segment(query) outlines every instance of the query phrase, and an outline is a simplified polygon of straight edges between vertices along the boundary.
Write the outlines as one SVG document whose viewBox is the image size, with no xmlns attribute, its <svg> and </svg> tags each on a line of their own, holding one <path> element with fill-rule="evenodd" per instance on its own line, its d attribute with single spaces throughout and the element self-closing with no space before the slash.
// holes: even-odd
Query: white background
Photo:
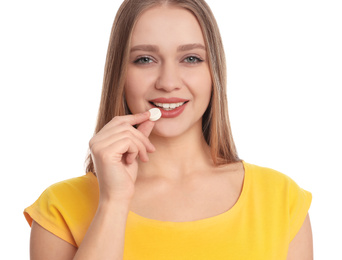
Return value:
<svg viewBox="0 0 342 260">
<path fill-rule="evenodd" d="M 270 167 L 282 172 L 294 179 L 300 186 L 313 193 L 313 200 L 310 210 L 314 239 L 315 259 L 340 259 L 341 233 L 341 156 L 341 135 L 342 39 L 342 15 L 341 0 L 320 0 L 254 1 L 250 0 L 230 1 L 208 0 L 217 19 L 224 41 L 228 65 L 228 81 L 229 109 L 234 136 L 240 157 L 247 162 Z M 30 229 L 23 216 L 23 209 L 34 202 L 45 188 L 56 182 L 84 174 L 84 165 L 88 144 L 94 129 L 100 97 L 106 51 L 112 23 L 120 1 L 111 0 L 91 1 L 55 1 L 2 1 L 0 5 L 1 46 L 0 51 L 0 110 L 2 122 L 0 130 L 1 189 L 1 259 L 29 259 L 29 237 Z"/>
</svg>

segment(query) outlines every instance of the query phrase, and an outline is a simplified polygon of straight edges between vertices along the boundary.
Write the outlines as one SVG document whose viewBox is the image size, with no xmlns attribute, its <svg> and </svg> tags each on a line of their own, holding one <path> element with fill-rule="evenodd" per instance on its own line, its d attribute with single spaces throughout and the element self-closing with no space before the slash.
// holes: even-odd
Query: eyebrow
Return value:
<svg viewBox="0 0 342 260">
<path fill-rule="evenodd" d="M 177 48 L 177 51 L 187 51 L 195 49 L 201 49 L 206 50 L 205 46 L 201 44 L 197 43 L 193 44 L 190 44 L 182 45 Z"/>
<path fill-rule="evenodd" d="M 131 48 L 131 52 L 138 51 L 142 51 L 155 52 L 159 52 L 159 48 L 157 46 L 153 45 L 138 45 L 136 46 L 135 46 Z"/>
<path fill-rule="evenodd" d="M 131 48 L 131 52 L 138 51 L 159 52 L 159 50 L 158 46 L 154 45 L 138 45 Z M 197 43 L 193 43 L 195 44 L 188 44 L 179 46 L 177 49 L 178 52 L 187 51 L 195 49 L 201 49 L 206 50 L 205 46 L 201 44 Z"/>
</svg>

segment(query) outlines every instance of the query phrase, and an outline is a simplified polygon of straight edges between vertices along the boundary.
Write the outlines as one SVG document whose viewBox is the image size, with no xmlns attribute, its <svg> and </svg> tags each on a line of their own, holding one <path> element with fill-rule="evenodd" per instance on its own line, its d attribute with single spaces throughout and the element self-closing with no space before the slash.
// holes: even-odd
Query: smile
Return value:
<svg viewBox="0 0 342 260">
<path fill-rule="evenodd" d="M 167 98 L 163 97 L 159 97 L 151 100 L 149 100 L 149 102 L 152 106 L 153 107 L 159 108 L 162 114 L 162 118 L 173 118 L 177 117 L 182 114 L 190 100 L 176 97 L 171 97 Z"/>
<path fill-rule="evenodd" d="M 162 103 L 156 102 L 152 102 L 150 103 L 157 107 L 167 111 L 173 110 L 185 104 L 186 102 L 170 103 Z"/>
</svg>

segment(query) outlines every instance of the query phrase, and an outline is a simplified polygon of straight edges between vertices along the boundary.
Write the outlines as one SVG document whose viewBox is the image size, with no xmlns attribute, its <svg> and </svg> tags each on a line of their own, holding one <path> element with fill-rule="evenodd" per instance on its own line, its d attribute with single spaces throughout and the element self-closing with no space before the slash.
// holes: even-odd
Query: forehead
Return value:
<svg viewBox="0 0 342 260">
<path fill-rule="evenodd" d="M 159 6 L 153 7 L 143 12 L 141 16 L 138 19 L 132 33 L 132 40 L 131 42 L 132 46 L 140 44 L 167 45 L 177 45 L 195 43 L 200 43 L 205 45 L 205 43 L 201 28 L 195 16 L 188 10 L 179 7 L 162 5 L 164 6 Z"/>
</svg>

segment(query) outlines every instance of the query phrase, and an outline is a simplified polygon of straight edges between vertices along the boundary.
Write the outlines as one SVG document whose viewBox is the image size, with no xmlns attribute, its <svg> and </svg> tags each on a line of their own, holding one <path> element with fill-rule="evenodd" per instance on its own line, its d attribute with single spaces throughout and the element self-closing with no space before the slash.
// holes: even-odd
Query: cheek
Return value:
<svg viewBox="0 0 342 260">
<path fill-rule="evenodd" d="M 205 102 L 209 103 L 210 98 L 212 89 L 212 80 L 210 74 L 209 69 L 203 69 L 205 70 L 200 70 L 196 73 L 189 73 L 186 77 L 187 82 L 188 84 L 187 85 L 191 87 L 191 91 L 193 95 Z"/>
<path fill-rule="evenodd" d="M 213 86 L 212 80 L 209 69 L 208 67 L 201 75 L 202 75 L 200 79 L 201 85 L 201 90 L 203 91 L 203 95 L 206 99 L 208 104 L 210 99 L 212 90 L 212 84 Z"/>
<path fill-rule="evenodd" d="M 129 68 L 126 75 L 126 80 L 124 89 L 126 101 L 128 106 L 130 110 L 133 114 L 146 111 L 146 101 L 148 92 L 153 81 L 152 77 L 142 70 L 138 70 L 133 68 Z"/>
<path fill-rule="evenodd" d="M 139 92 L 138 84 L 138 80 L 136 76 L 134 76 L 134 73 L 127 73 L 127 78 L 125 84 L 124 90 L 125 94 L 125 97 L 128 107 L 133 114 L 136 113 L 137 107 L 136 108 L 137 104 L 136 101 L 139 100 L 139 96 L 141 96 Z"/>
</svg>

